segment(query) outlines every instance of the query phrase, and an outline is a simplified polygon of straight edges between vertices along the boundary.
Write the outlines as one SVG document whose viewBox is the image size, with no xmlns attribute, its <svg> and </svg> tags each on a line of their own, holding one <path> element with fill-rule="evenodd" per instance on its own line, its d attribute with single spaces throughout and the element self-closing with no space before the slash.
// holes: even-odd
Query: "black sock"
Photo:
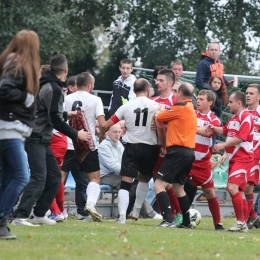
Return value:
<svg viewBox="0 0 260 260">
<path fill-rule="evenodd" d="M 189 226 L 190 222 L 190 214 L 189 216 L 190 203 L 187 195 L 185 195 L 185 196 L 178 198 L 179 204 L 181 208 L 183 216 L 183 225 L 185 226 Z"/>
<path fill-rule="evenodd" d="M 196 195 L 197 191 L 197 186 L 193 186 L 190 180 L 187 180 L 184 186 L 184 190 L 185 192 L 188 197 L 190 203 L 190 207 Z"/>
<path fill-rule="evenodd" d="M 173 221 L 172 215 L 171 214 L 171 210 L 169 198 L 166 192 L 165 191 L 158 193 L 156 196 L 157 200 L 159 203 L 163 212 L 162 214 L 164 215 L 164 219 L 168 222 L 172 223 Z"/>
</svg>

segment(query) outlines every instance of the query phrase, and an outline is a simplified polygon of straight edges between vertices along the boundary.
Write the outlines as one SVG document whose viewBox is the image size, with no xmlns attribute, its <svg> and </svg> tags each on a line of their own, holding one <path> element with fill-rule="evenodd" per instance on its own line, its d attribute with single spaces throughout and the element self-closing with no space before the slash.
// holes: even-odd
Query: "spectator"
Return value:
<svg viewBox="0 0 260 260">
<path fill-rule="evenodd" d="M 175 60 L 171 62 L 171 69 L 173 72 L 175 76 L 175 81 L 173 86 L 172 91 L 177 93 L 176 90 L 178 90 L 178 89 L 182 82 L 180 79 L 181 75 L 182 77 L 183 71 L 183 66 L 181 61 L 179 60 Z"/>
<path fill-rule="evenodd" d="M 220 76 L 224 81 L 227 86 L 228 86 L 235 80 L 229 80 L 225 79 L 224 74 L 224 66 L 222 62 L 219 58 L 220 54 L 220 47 L 218 43 L 216 42 L 210 42 L 208 46 L 207 51 L 202 53 L 201 60 L 198 64 L 197 66 L 196 73 L 196 77 L 195 81 L 196 87 L 200 90 L 203 88 L 204 84 L 209 82 L 210 77 L 216 75 Z"/>
<path fill-rule="evenodd" d="M 106 184 L 110 186 L 115 189 L 120 189 L 121 177 L 119 174 L 121 169 L 121 163 L 124 147 L 120 141 L 121 133 L 121 127 L 118 123 L 112 126 L 111 126 L 106 135 L 106 139 L 101 142 L 98 149 L 99 155 L 100 170 L 101 184 Z"/>
<path fill-rule="evenodd" d="M 16 239 L 15 235 L 11 234 L 7 226 L 9 215 L 19 196 L 29 180 L 29 174 L 27 162 L 27 157 L 24 148 L 24 142 L 25 138 L 31 135 L 35 114 L 34 99 L 38 92 L 39 88 L 39 69 L 40 65 L 39 48 L 39 39 L 37 34 L 33 31 L 22 30 L 17 33 L 0 56 L 0 72 L 1 76 L 0 93 L 0 151 L 2 172 L 0 190 L 0 239 Z"/>
<path fill-rule="evenodd" d="M 108 110 L 110 115 L 113 115 L 118 108 L 123 104 L 123 99 L 130 100 L 135 98 L 136 96 L 134 92 L 133 91 L 133 85 L 136 79 L 136 77 L 135 76 L 131 74 L 133 70 L 133 62 L 129 59 L 124 59 L 120 61 L 120 65 L 119 68 L 121 75 L 118 79 L 113 82 L 113 92 L 111 97 L 109 106 Z"/>
</svg>

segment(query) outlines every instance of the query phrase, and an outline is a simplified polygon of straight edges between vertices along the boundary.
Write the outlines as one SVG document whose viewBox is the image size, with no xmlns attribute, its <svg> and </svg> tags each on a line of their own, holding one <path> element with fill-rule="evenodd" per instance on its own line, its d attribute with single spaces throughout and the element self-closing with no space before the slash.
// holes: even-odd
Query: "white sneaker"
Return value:
<svg viewBox="0 0 260 260">
<path fill-rule="evenodd" d="M 55 220 L 57 222 L 63 222 L 64 220 L 64 216 L 61 212 L 61 214 L 56 214 L 52 213 L 48 218 L 48 219 Z"/>
<path fill-rule="evenodd" d="M 69 217 L 66 209 L 64 209 L 62 213 L 64 217 L 65 220 L 69 218 L 67 217 Z"/>
<path fill-rule="evenodd" d="M 134 207 L 133 211 L 131 213 L 130 211 L 129 217 L 134 220 L 137 221 L 139 219 L 140 213 L 140 209 L 138 209 Z"/>
<path fill-rule="evenodd" d="M 117 221 L 118 224 L 126 224 L 126 215 L 120 215 L 118 220 Z"/>
<path fill-rule="evenodd" d="M 40 225 L 35 225 L 31 223 L 26 219 L 16 218 L 14 218 L 11 223 L 13 225 L 29 226 L 33 227 L 37 227 Z"/>
<path fill-rule="evenodd" d="M 236 221 L 236 222 L 233 226 L 228 229 L 228 231 L 237 232 L 248 232 L 248 228 L 246 223 L 241 221 Z"/>
<path fill-rule="evenodd" d="M 46 216 L 42 217 L 40 217 L 34 216 L 33 218 L 29 220 L 32 224 L 47 225 L 55 225 L 57 222 L 55 220 L 47 218 Z"/>
<path fill-rule="evenodd" d="M 51 214 L 51 210 L 49 209 L 45 214 L 45 216 L 49 217 Z"/>
<path fill-rule="evenodd" d="M 162 220 L 163 218 L 160 214 L 156 213 L 156 214 L 153 218 L 153 219 Z"/>
<path fill-rule="evenodd" d="M 82 221 L 93 221 L 92 217 L 90 215 L 86 216 L 80 215 L 82 214 L 77 214 L 77 220 Z"/>
<path fill-rule="evenodd" d="M 85 208 L 84 210 L 88 212 L 91 216 L 93 219 L 93 221 L 98 222 L 102 222 L 102 215 L 98 213 L 95 207 L 90 204 L 86 204 Z"/>
</svg>

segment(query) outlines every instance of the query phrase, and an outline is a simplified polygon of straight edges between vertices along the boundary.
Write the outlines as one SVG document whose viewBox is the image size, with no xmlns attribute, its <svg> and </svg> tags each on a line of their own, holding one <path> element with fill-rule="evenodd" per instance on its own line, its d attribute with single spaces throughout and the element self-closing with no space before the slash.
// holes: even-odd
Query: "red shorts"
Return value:
<svg viewBox="0 0 260 260">
<path fill-rule="evenodd" d="M 238 185 L 240 191 L 244 191 L 246 190 L 247 176 L 247 175 L 252 167 L 253 161 L 245 162 L 231 162 L 230 160 L 229 164 L 228 175 L 228 183 L 232 183 Z"/>
<path fill-rule="evenodd" d="M 253 161 L 253 165 L 248 175 L 247 176 L 247 183 L 253 183 L 255 187 L 256 185 L 257 187 L 259 180 L 259 171 L 260 167 L 258 163 L 260 162 L 258 161 L 260 160 L 256 159 Z"/>
<path fill-rule="evenodd" d="M 192 184 L 195 186 L 200 186 L 204 188 L 214 188 L 213 174 L 212 173 L 210 160 L 208 158 L 207 160 L 197 161 L 195 160 L 192 166 L 192 168 L 189 175 L 190 176 L 192 177 Z"/>
</svg>

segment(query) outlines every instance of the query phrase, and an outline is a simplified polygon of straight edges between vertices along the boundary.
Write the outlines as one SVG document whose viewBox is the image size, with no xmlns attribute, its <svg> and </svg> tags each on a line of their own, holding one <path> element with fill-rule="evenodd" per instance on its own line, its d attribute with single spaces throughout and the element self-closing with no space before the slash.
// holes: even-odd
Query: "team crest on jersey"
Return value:
<svg viewBox="0 0 260 260">
<path fill-rule="evenodd" d="M 209 125 L 209 122 L 205 121 L 204 120 L 203 127 L 205 127 Z"/>
</svg>

